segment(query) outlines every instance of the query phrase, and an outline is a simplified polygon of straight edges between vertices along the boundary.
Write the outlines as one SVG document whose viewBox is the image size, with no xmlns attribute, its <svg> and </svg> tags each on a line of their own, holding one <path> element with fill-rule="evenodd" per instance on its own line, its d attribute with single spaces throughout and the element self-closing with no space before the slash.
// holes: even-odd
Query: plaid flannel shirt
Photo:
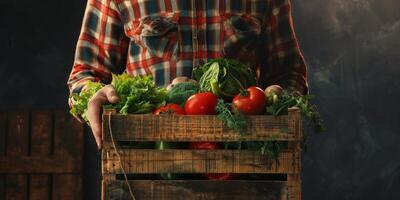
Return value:
<svg viewBox="0 0 400 200">
<path fill-rule="evenodd" d="M 289 90 L 294 90 L 303 94 L 308 93 L 308 87 L 306 73 L 306 66 L 294 32 L 290 0 L 88 0 L 80 36 L 77 46 L 74 64 L 68 82 L 70 92 L 79 93 L 88 80 L 110 83 L 111 79 L 111 73 L 120 73 L 124 71 L 132 75 L 153 75 L 156 84 L 161 86 L 169 84 L 171 80 L 177 76 L 184 76 L 191 77 L 193 67 L 200 66 L 210 60 L 220 57 L 225 57 L 237 59 L 251 67 L 256 71 L 259 86 L 263 87 L 273 84 L 278 84 Z"/>
</svg>

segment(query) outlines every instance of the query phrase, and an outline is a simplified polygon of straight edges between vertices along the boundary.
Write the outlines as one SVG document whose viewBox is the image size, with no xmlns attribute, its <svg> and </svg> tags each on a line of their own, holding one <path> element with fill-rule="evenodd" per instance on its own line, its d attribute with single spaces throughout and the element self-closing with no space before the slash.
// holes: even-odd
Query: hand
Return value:
<svg viewBox="0 0 400 200">
<path fill-rule="evenodd" d="M 102 147 L 102 131 L 101 127 L 102 121 L 101 122 L 102 107 L 103 105 L 111 103 L 116 103 L 120 100 L 115 91 L 115 90 L 112 85 L 106 85 L 92 96 L 89 101 L 88 104 L 87 118 L 88 118 L 92 132 L 97 144 L 98 148 L 101 149 Z"/>
<path fill-rule="evenodd" d="M 198 82 L 194 80 L 184 76 L 178 76 L 180 77 L 177 77 L 174 79 L 173 80 L 171 83 L 171 84 L 168 85 L 167 88 L 168 91 L 172 89 L 173 86 L 174 88 L 174 84 L 175 85 L 182 82 Z"/>
</svg>

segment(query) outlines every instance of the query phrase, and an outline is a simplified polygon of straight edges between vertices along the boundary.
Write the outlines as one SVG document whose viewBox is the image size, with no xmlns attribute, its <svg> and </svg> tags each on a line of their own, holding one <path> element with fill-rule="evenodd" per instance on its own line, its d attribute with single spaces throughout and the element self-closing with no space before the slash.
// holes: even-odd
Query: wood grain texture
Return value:
<svg viewBox="0 0 400 200">
<path fill-rule="evenodd" d="M 54 155 L 62 158 L 65 157 L 72 157 L 76 159 L 74 165 L 78 165 L 79 172 L 82 168 L 83 146 L 83 125 L 77 122 L 68 112 L 64 111 L 55 111 L 54 116 Z M 79 200 L 83 198 L 82 183 L 82 172 L 77 173 L 61 174 L 53 174 L 53 199 L 68 200 L 73 199 Z M 70 165 L 65 167 L 71 167 Z"/>
<path fill-rule="evenodd" d="M 54 159 L 48 160 L 51 163 L 44 163 L 43 159 L 48 157 L 51 153 L 52 147 L 52 112 L 48 111 L 36 111 L 31 114 L 32 121 L 31 126 L 31 155 L 37 156 L 41 156 L 40 163 L 36 162 L 28 162 L 31 164 L 26 163 L 25 166 L 29 166 L 29 168 L 24 170 L 25 172 L 34 173 L 30 170 L 36 167 L 31 166 L 37 164 L 37 172 L 42 174 L 30 175 L 29 196 L 29 200 L 45 200 L 49 199 L 50 192 L 51 188 L 51 178 L 50 174 L 45 173 L 57 173 L 56 170 L 43 169 L 49 166 L 53 167 L 58 164 L 58 170 L 62 171 L 64 167 L 65 161 L 64 159 L 58 161 Z M 13 165 L 21 167 L 25 165 L 18 165 Z"/>
<path fill-rule="evenodd" d="M 7 156 L 16 156 L 14 157 L 23 156 L 27 156 L 29 152 L 29 113 L 25 112 L 13 112 L 8 114 L 8 123 L 7 144 L 7 148 L 6 150 Z M 27 176 L 24 174 L 19 174 L 17 175 L 6 175 L 6 189 L 5 187 L 6 200 L 13 200 L 26 199 L 28 194 L 27 193 L 28 189 L 27 182 Z M 0 165 L 7 165 L 10 163 L 0 163 Z"/>
<path fill-rule="evenodd" d="M 136 199 L 143 200 L 184 200 L 188 199 L 195 200 L 264 200 L 287 200 L 287 191 L 285 182 L 261 181 L 212 181 L 190 180 L 179 181 L 147 180 L 137 180 L 133 181 L 128 181 L 133 189 Z M 104 199 L 109 200 L 115 200 L 120 199 L 129 200 L 130 198 L 126 183 L 123 181 L 113 181 L 106 184 Z"/>
<path fill-rule="evenodd" d="M 5 199 L 8 200 L 23 200 L 27 199 L 28 195 L 27 191 L 28 187 L 27 182 L 27 175 L 17 174 L 19 175 L 6 175 L 6 186 Z"/>
<path fill-rule="evenodd" d="M 83 153 L 83 125 L 78 122 L 67 112 L 63 110 L 59 110 L 54 112 L 54 121 L 55 119 L 54 126 L 54 155 L 61 156 L 67 156 L 69 155 L 81 160 Z"/>
<path fill-rule="evenodd" d="M 51 176 L 48 174 L 32 174 L 28 176 L 30 176 L 29 189 L 29 200 L 46 200 L 50 199 L 49 194 L 50 196 L 51 184 L 50 186 L 51 180 L 50 181 Z"/>
<path fill-rule="evenodd" d="M 81 174 L 57 174 L 53 175 L 53 186 L 52 199 L 55 200 L 79 200 L 83 199 L 82 183 L 82 179 Z"/>
<path fill-rule="evenodd" d="M 246 130 L 246 134 L 242 136 L 238 133 L 225 126 L 222 121 L 218 119 L 215 115 L 211 116 L 204 115 L 198 116 L 159 115 L 158 116 L 150 115 L 126 115 L 114 114 L 107 112 L 103 115 L 103 136 L 105 141 L 110 141 L 110 120 L 111 124 L 111 128 L 113 136 L 116 141 L 157 141 L 161 140 L 168 141 L 254 141 L 277 140 L 291 141 L 298 140 L 300 137 L 296 135 L 296 128 L 293 120 L 298 119 L 295 117 L 299 114 L 298 109 L 290 109 L 289 115 L 277 116 L 268 116 L 264 115 L 256 116 L 248 116 L 248 125 Z"/>
<path fill-rule="evenodd" d="M 47 156 L 43 157 L 39 156 L 17 156 L 19 157 L 12 156 L 0 157 L 0 163 L 8 163 L 6 164 L 0 164 L 0 173 L 6 173 L 10 174 L 21 173 L 80 173 L 82 169 L 82 165 L 80 164 L 81 160 L 71 156 L 66 156 L 62 157 L 58 156 Z"/>
<path fill-rule="evenodd" d="M 28 155 L 29 149 L 29 113 L 27 112 L 11 112 L 8 116 L 8 131 L 6 139 L 6 145 L 7 147 L 6 152 L 7 156 L 15 156 Z"/>
<path fill-rule="evenodd" d="M 287 151 L 280 153 L 278 158 L 279 165 L 274 160 L 253 151 L 239 150 L 154 150 L 124 149 L 119 151 L 123 167 L 127 173 L 212 173 L 297 173 L 299 168 L 298 153 Z M 103 174 L 122 173 L 121 165 L 114 150 L 104 150 L 102 164 L 102 170 Z"/>
<path fill-rule="evenodd" d="M 297 173 L 287 175 L 288 191 L 289 189 L 288 195 L 288 199 L 293 200 L 301 200 L 302 198 L 302 185 L 301 174 L 302 168 L 301 164 L 300 164 L 296 166 L 297 168 Z M 295 131 L 299 133 L 297 135 L 301 140 L 303 137 L 303 124 L 300 113 L 298 111 L 298 114 L 292 115 L 291 114 L 290 119 L 294 125 L 293 127 L 295 127 Z M 296 152 L 301 152 L 301 143 L 297 141 L 293 142 L 294 141 L 290 141 L 289 143 L 288 141 L 288 147 Z M 299 164 L 301 161 L 301 153 L 298 154 L 298 158 Z"/>
<path fill-rule="evenodd" d="M 6 174 L 0 176 L 0 200 L 4 199 L 9 200 L 29 199 L 34 200 L 59 199 L 71 200 L 82 199 L 82 166 L 83 144 L 83 126 L 77 122 L 69 115 L 67 111 L 62 110 L 53 112 L 49 111 L 20 112 L 0 113 L 0 174 Z"/>
</svg>

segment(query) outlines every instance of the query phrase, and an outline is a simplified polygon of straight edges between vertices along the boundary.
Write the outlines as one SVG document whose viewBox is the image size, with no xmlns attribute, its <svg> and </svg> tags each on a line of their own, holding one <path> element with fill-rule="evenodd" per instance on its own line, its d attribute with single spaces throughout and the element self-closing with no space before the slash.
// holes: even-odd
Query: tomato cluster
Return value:
<svg viewBox="0 0 400 200">
<path fill-rule="evenodd" d="M 218 101 L 218 97 L 211 92 L 203 92 L 201 93 L 197 93 L 191 96 L 187 99 L 183 108 L 176 104 L 168 104 L 159 108 L 152 113 L 157 114 L 166 114 L 164 113 L 183 115 L 217 115 L 216 108 Z M 262 114 L 264 111 L 269 97 L 261 88 L 252 86 L 248 88 L 235 96 L 232 101 L 232 108 L 243 114 L 248 115 L 255 115 Z M 220 149 L 220 143 L 216 142 L 190 142 L 188 149 L 202 149 L 209 150 Z M 234 175 L 226 173 L 211 173 L 207 174 L 204 174 L 205 178 L 212 180 L 229 180 L 233 179 Z"/>
</svg>

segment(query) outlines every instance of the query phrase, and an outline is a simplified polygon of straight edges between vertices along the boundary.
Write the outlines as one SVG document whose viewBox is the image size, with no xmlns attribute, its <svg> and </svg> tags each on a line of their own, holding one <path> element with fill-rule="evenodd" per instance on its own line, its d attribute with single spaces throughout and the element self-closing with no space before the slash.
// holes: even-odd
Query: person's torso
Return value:
<svg viewBox="0 0 400 200">
<path fill-rule="evenodd" d="M 265 57 L 263 38 L 263 25 L 268 7 L 268 0 L 115 0 L 118 6 L 124 26 L 124 31 L 130 42 L 127 53 L 126 72 L 135 75 L 152 74 L 158 85 L 165 85 L 177 76 L 184 76 L 191 77 L 193 67 L 200 66 L 211 59 L 222 57 L 235 58 L 254 68 L 259 64 L 261 57 Z"/>
</svg>

